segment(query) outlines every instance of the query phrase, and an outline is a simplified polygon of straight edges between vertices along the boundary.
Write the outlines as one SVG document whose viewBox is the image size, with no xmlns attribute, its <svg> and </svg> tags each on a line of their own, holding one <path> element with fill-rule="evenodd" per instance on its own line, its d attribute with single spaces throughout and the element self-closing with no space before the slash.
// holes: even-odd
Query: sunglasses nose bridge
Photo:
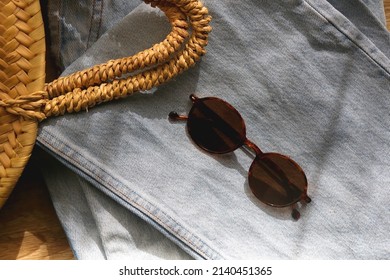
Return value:
<svg viewBox="0 0 390 280">
<path fill-rule="evenodd" d="M 263 153 L 259 147 L 251 141 L 248 139 L 247 138 L 244 142 L 244 146 L 245 145 L 251 149 L 256 153 L 256 156 L 258 156 L 262 154 L 263 154 Z"/>
</svg>

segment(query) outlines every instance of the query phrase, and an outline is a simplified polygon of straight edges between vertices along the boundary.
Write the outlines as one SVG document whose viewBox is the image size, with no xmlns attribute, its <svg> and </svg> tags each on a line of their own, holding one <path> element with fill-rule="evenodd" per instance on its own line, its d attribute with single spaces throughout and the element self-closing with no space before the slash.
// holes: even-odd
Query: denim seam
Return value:
<svg viewBox="0 0 390 280">
<path fill-rule="evenodd" d="M 310 4 L 308 0 L 303 0 L 307 5 L 311 9 L 315 12 L 330 24 L 335 27 L 335 29 L 345 36 L 356 46 L 366 55 L 377 65 L 382 69 L 389 75 L 390 75 L 390 70 L 389 66 L 382 62 L 382 58 L 378 57 L 375 55 L 373 55 L 372 51 L 368 50 L 367 47 L 362 44 L 357 40 L 352 35 L 345 31 L 343 27 L 339 26 L 339 24 L 334 20 L 333 20 L 323 13 L 321 8 L 316 6 L 312 3 L 311 2 Z M 379 53 L 381 53 L 388 61 L 390 65 L 390 60 L 374 45 L 373 45 Z M 359 31 L 358 31 L 361 35 L 364 38 L 370 42 L 371 42 L 366 36 Z"/>
<path fill-rule="evenodd" d="M 89 200 L 85 190 L 85 187 L 82 181 L 78 177 L 77 179 L 81 187 L 81 190 L 83 194 L 85 200 L 88 205 L 88 208 L 93 220 L 94 225 L 97 231 L 98 231 L 99 241 L 100 244 L 98 245 L 101 250 L 105 260 L 106 259 L 107 259 L 107 247 L 104 241 L 101 237 L 101 230 L 98 224 L 96 216 L 94 212 L 90 210 L 92 209 L 90 200 Z"/>
<path fill-rule="evenodd" d="M 102 24 L 103 15 L 104 5 L 104 0 L 102 0 L 101 3 L 101 5 L 99 17 L 99 22 L 98 27 L 96 40 L 97 39 L 100 37 L 100 32 Z"/>
<path fill-rule="evenodd" d="M 97 178 L 99 182 L 104 182 L 104 186 L 108 187 L 112 193 L 119 197 L 142 213 L 150 218 L 167 231 L 173 234 L 181 240 L 205 259 L 210 258 L 215 258 L 220 259 L 223 257 L 208 245 L 201 239 L 187 230 L 182 225 L 169 215 L 143 198 L 136 192 L 132 190 L 130 191 L 134 194 L 135 198 L 132 198 L 116 188 L 112 183 L 104 179 L 100 174 L 104 174 L 116 183 L 120 185 L 124 184 L 118 181 L 99 166 L 92 164 L 95 169 L 98 169 L 99 172 L 94 171 L 86 167 L 87 165 L 75 160 L 74 157 L 70 157 L 63 151 L 56 148 L 57 145 L 53 145 L 41 137 L 38 141 L 51 149 L 56 155 L 62 155 L 62 158 L 80 170 L 82 170 L 85 175 L 93 178 Z M 60 143 L 69 150 L 70 150 L 78 156 L 88 162 L 89 160 L 77 150 L 64 143 L 49 132 L 45 131 L 51 138 Z M 168 225 L 164 218 L 168 221 L 172 222 L 174 225 L 179 227 L 179 229 L 175 229 L 172 225 Z M 157 212 L 161 214 L 158 216 L 151 212 Z M 137 201 L 138 200 L 143 201 L 145 205 Z M 179 233 L 184 229 L 184 234 Z M 191 236 L 191 238 L 186 237 L 185 235 Z M 197 241 L 201 245 L 196 245 Z M 203 249 L 200 247 L 206 247 Z"/>
<path fill-rule="evenodd" d="M 104 3 L 104 0 L 93 0 L 93 2 L 90 21 L 90 26 L 88 34 L 87 43 L 86 45 L 87 49 L 92 45 L 89 44 L 93 44 L 99 37 L 101 27 L 102 19 L 102 15 Z"/>
<path fill-rule="evenodd" d="M 60 7 L 61 3 L 57 2 L 59 1 L 49 1 L 47 5 L 47 16 L 48 20 L 47 24 L 48 32 L 49 33 L 45 35 L 50 35 L 51 42 L 50 43 L 50 52 L 54 59 L 57 65 L 61 65 L 59 63 L 60 57 L 59 59 L 60 51 L 60 33 L 59 27 L 60 23 L 59 21 L 60 11 Z"/>
<path fill-rule="evenodd" d="M 61 38 L 63 37 L 62 30 L 62 24 L 60 20 L 60 18 L 63 18 L 63 2 L 61 1 L 59 1 L 58 14 L 59 12 L 58 21 L 57 31 L 58 35 L 58 49 L 56 54 L 57 60 L 59 65 L 63 66 L 63 62 L 64 63 L 61 55 L 61 51 L 63 48 L 62 42 Z"/>
<path fill-rule="evenodd" d="M 92 3 L 92 10 L 90 20 L 90 24 L 88 34 L 86 45 L 88 49 L 89 47 L 89 43 L 91 35 L 92 30 L 93 20 L 94 15 L 93 13 L 95 9 L 96 1 L 97 0 L 93 0 Z"/>
</svg>

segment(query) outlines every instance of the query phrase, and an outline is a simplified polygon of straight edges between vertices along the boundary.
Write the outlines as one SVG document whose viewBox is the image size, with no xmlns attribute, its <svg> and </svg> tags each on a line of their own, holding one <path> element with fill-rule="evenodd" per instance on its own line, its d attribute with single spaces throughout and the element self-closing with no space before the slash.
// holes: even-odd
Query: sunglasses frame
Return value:
<svg viewBox="0 0 390 280">
<path fill-rule="evenodd" d="M 263 203 L 272 207 L 280 208 L 292 206 L 292 217 L 297 221 L 300 217 L 300 213 L 296 207 L 297 203 L 302 201 L 308 203 L 312 202 L 307 193 L 308 186 L 307 178 L 302 168 L 293 160 L 289 157 L 280 153 L 270 152 L 265 153 L 255 144 L 246 137 L 246 125 L 243 118 L 236 108 L 224 100 L 216 97 L 208 97 L 200 98 L 191 93 L 190 99 L 193 103 L 188 115 L 179 115 L 177 112 L 173 111 L 169 113 L 169 119 L 173 121 L 182 120 L 187 120 L 187 129 L 191 138 L 196 145 L 207 152 L 214 154 L 223 154 L 232 152 L 239 148 L 245 146 L 252 150 L 255 154 L 255 157 L 248 171 L 248 179 L 253 178 L 252 173 L 258 160 L 262 160 L 267 157 L 278 157 L 291 163 L 305 180 L 305 186 L 300 196 L 290 202 L 283 204 L 274 204 L 262 199 L 256 195 L 249 182 L 249 185 L 256 198 Z M 221 151 L 212 150 L 206 147 L 199 142 L 191 130 L 191 117 L 194 110 L 196 110 L 196 105 L 198 101 L 206 101 L 211 99 L 222 103 L 239 117 L 242 130 L 239 134 L 241 139 L 239 141 L 234 147 Z M 275 169 L 279 169 L 281 168 L 269 160 L 269 164 L 273 164 Z M 285 176 L 289 183 L 291 184 L 287 177 Z"/>
</svg>

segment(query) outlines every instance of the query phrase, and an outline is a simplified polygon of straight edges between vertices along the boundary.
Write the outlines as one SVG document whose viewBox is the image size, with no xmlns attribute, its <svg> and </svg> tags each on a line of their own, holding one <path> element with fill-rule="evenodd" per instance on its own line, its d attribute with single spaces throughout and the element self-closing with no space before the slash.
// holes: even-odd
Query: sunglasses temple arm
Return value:
<svg viewBox="0 0 390 280">
<path fill-rule="evenodd" d="M 179 115 L 177 112 L 173 111 L 172 110 L 169 114 L 169 119 L 174 121 L 181 120 L 188 120 L 188 116 L 183 115 Z M 193 103 L 195 102 L 199 99 L 196 95 L 192 94 L 190 95 L 190 99 Z"/>
<path fill-rule="evenodd" d="M 168 116 L 169 116 L 169 119 L 173 121 L 182 120 L 188 120 L 188 116 L 183 115 L 179 115 L 177 112 L 173 111 L 171 112 L 170 112 Z"/>
</svg>

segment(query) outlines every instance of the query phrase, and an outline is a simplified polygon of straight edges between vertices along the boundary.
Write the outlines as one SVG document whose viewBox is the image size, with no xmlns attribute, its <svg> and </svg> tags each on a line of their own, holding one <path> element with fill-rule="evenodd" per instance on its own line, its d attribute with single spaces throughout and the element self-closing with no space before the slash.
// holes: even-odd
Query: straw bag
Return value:
<svg viewBox="0 0 390 280">
<path fill-rule="evenodd" d="M 48 117 L 84 110 L 100 103 L 128 96 L 135 92 L 150 89 L 168 81 L 189 68 L 204 54 L 210 28 L 209 23 L 211 19 L 206 8 L 198 0 L 143 0 L 147 3 L 162 10 L 171 24 L 171 31 L 164 40 L 148 49 L 129 57 L 109 61 L 103 64 L 58 79 L 45 85 L 45 36 L 39 0 L 0 0 L 0 209 L 10 194 L 30 157 L 37 135 L 38 123 Z M 123 78 L 123 74 L 130 74 Z"/>
</svg>

